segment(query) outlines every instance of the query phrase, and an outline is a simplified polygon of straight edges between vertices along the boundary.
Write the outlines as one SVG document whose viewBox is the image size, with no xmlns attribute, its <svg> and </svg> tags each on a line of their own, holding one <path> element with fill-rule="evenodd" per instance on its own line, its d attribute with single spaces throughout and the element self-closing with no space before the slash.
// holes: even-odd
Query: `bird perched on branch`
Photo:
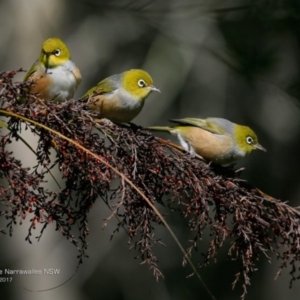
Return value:
<svg viewBox="0 0 300 300">
<path fill-rule="evenodd" d="M 29 93 L 36 94 L 42 99 L 46 101 L 53 100 L 56 102 L 60 102 L 72 98 L 77 88 L 81 81 L 81 75 L 79 70 L 71 59 L 70 52 L 64 42 L 57 38 L 50 38 L 43 42 L 39 58 L 32 66 L 25 76 L 24 81 L 29 80 L 35 82 L 29 89 Z"/>
<path fill-rule="evenodd" d="M 205 119 L 191 118 L 186 118 L 182 119 L 174 119 L 169 121 L 176 123 L 178 125 L 165 127 L 159 126 L 155 126 L 147 128 L 151 131 L 160 131 L 167 132 L 177 137 L 181 145 L 185 150 L 190 152 L 193 157 L 197 154 L 210 161 L 217 164 L 228 164 L 236 161 L 242 158 L 254 150 L 261 150 L 266 151 L 266 149 L 259 144 L 257 136 L 253 130 L 246 126 L 239 125 L 222 118 L 209 118 Z"/>
<path fill-rule="evenodd" d="M 154 85 L 151 76 L 146 71 L 139 69 L 131 69 L 133 70 L 126 71 L 120 74 L 116 74 L 106 78 L 101 81 L 94 87 L 89 90 L 82 98 L 88 102 L 89 109 L 98 113 L 97 117 L 102 118 L 107 118 L 116 123 L 129 122 L 140 113 L 144 105 L 145 100 L 149 95 L 153 91 L 161 92 Z"/>
</svg>

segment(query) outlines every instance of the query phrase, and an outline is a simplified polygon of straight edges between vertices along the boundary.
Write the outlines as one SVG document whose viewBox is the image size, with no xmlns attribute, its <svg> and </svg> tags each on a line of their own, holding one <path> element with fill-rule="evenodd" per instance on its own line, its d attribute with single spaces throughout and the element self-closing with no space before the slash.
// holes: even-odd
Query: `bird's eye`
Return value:
<svg viewBox="0 0 300 300">
<path fill-rule="evenodd" d="M 59 57 L 61 53 L 60 49 L 56 49 L 54 52 L 54 55 L 58 57 Z"/>
<path fill-rule="evenodd" d="M 142 88 L 142 87 L 146 87 L 147 86 L 145 81 L 143 79 L 139 79 L 138 82 L 138 86 Z"/>
<path fill-rule="evenodd" d="M 246 142 L 250 145 L 252 145 L 254 143 L 254 139 L 250 136 L 247 136 L 246 138 Z"/>
</svg>

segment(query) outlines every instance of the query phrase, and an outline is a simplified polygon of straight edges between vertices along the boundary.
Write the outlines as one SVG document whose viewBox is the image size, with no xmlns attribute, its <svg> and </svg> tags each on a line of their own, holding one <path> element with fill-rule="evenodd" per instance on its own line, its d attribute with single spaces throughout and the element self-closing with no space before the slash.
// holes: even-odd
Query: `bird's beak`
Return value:
<svg viewBox="0 0 300 300">
<path fill-rule="evenodd" d="M 254 147 L 259 150 L 261 150 L 265 152 L 267 152 L 267 151 L 262 145 L 258 144 L 257 143 Z"/>
<path fill-rule="evenodd" d="M 149 88 L 151 91 L 155 91 L 161 93 L 161 91 L 157 88 L 154 86 L 149 86 Z"/>
<path fill-rule="evenodd" d="M 45 73 L 47 73 L 49 66 L 49 59 L 50 55 L 52 54 L 44 51 L 45 61 L 45 66 L 46 68 Z"/>
</svg>

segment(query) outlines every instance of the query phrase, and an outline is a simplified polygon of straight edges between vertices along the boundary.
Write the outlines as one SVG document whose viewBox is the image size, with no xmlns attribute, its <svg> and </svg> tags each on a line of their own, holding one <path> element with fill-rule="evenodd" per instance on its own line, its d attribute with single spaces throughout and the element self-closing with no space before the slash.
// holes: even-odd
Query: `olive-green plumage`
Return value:
<svg viewBox="0 0 300 300">
<path fill-rule="evenodd" d="M 185 118 L 183 119 L 169 120 L 179 125 L 167 127 L 157 126 L 147 128 L 152 131 L 164 131 L 176 136 L 177 136 L 182 147 L 193 155 L 196 153 L 206 159 L 218 164 L 226 164 L 234 162 L 257 149 L 267 151 L 258 142 L 257 136 L 252 129 L 246 126 L 239 125 L 222 118 L 209 118 L 205 119 L 191 118 Z"/>
<path fill-rule="evenodd" d="M 139 114 L 143 107 L 145 100 L 152 91 L 160 91 L 154 87 L 152 77 L 146 72 L 139 69 L 133 69 L 119 74 L 113 75 L 101 81 L 94 87 L 89 90 L 82 98 L 88 101 L 90 109 L 98 113 L 97 117 L 102 118 L 107 118 L 116 123 L 129 122 Z"/>
</svg>

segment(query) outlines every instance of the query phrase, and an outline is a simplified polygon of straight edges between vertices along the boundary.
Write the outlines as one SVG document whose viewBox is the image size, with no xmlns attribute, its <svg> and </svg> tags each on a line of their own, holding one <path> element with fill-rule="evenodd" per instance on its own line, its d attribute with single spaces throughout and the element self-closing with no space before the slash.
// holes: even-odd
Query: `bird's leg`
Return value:
<svg viewBox="0 0 300 300">
<path fill-rule="evenodd" d="M 135 134 L 138 130 L 142 129 L 142 126 L 134 124 L 135 123 L 129 122 L 129 124 L 131 128 L 134 132 Z"/>
</svg>

